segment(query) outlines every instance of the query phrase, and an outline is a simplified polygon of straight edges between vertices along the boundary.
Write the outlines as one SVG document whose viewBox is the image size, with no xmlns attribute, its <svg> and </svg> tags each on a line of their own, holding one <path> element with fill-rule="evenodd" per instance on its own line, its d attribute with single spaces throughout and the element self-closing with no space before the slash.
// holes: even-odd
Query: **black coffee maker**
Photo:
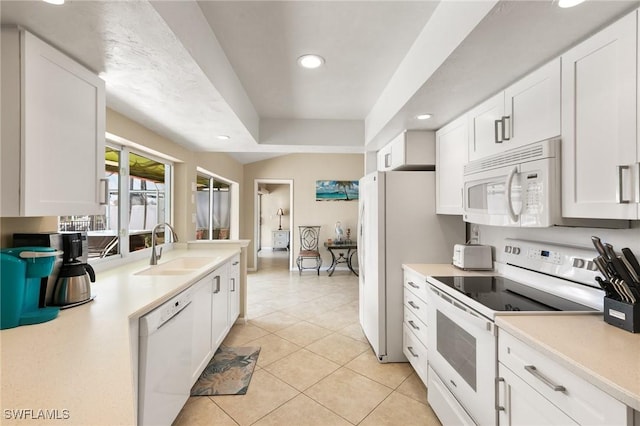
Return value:
<svg viewBox="0 0 640 426">
<path fill-rule="evenodd" d="M 86 233 L 78 232 L 66 232 L 61 234 L 64 254 L 63 261 L 58 274 L 53 293 L 52 304 L 57 306 L 66 307 L 70 307 L 82 304 L 91 301 L 93 298 L 91 292 L 91 283 L 95 281 L 95 273 L 92 267 L 87 263 L 88 257 L 88 245 Z"/>
</svg>

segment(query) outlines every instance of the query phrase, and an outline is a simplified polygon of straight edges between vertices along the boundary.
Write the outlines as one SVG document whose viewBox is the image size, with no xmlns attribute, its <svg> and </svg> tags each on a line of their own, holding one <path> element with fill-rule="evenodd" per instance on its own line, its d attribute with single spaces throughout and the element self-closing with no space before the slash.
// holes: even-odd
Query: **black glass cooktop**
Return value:
<svg viewBox="0 0 640 426">
<path fill-rule="evenodd" d="M 495 311 L 597 311 L 594 309 L 519 283 L 504 277 L 494 276 L 469 276 L 461 277 L 441 276 L 432 278 L 456 290 L 483 305 Z"/>
</svg>

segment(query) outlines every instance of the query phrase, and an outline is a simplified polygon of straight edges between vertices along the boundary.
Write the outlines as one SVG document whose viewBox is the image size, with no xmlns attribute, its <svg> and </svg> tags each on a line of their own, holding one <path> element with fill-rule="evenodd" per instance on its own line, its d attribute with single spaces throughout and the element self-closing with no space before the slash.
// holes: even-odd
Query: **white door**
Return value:
<svg viewBox="0 0 640 426">
<path fill-rule="evenodd" d="M 436 214 L 463 215 L 463 186 L 464 165 L 467 161 L 468 126 L 467 115 L 462 116 L 436 132 Z"/>
<path fill-rule="evenodd" d="M 105 187 L 100 185 L 100 179 L 104 177 L 105 109 L 104 81 L 97 76 L 29 33 L 23 32 L 23 96 L 22 103 L 23 121 L 21 179 L 22 205 L 20 214 L 26 216 L 53 216 L 71 214 L 103 214 L 106 194 Z"/>
<path fill-rule="evenodd" d="M 566 217 L 587 218 L 638 219 L 638 205 L 628 201 L 633 199 L 632 167 L 624 168 L 637 160 L 636 121 L 637 72 L 636 67 L 636 12 L 633 12 L 577 46 L 562 56 L 562 136 L 562 214 Z"/>
<path fill-rule="evenodd" d="M 573 425 L 578 424 L 511 371 L 511 370 L 500 363 L 498 373 L 501 380 L 497 383 L 498 389 L 498 399 L 496 403 L 499 408 L 499 426 L 516 426 Z"/>
<path fill-rule="evenodd" d="M 502 139 L 503 128 L 502 127 L 502 119 L 504 115 L 504 91 L 489 99 L 477 106 L 468 113 L 469 127 L 469 140 L 468 151 L 469 161 L 471 161 L 497 153 L 504 149 Z"/>
<path fill-rule="evenodd" d="M 196 381 L 213 355 L 212 338 L 212 278 L 209 275 L 201 280 L 192 287 L 194 320 L 192 343 L 192 361 L 191 366 L 192 370 L 191 383 Z"/>
<path fill-rule="evenodd" d="M 504 147 L 509 149 L 559 136 L 561 131 L 561 100 L 560 79 L 561 71 L 560 58 L 557 58 L 514 84 L 505 90 L 505 132 L 508 139 L 503 142 Z"/>
<path fill-rule="evenodd" d="M 229 300 L 228 323 L 228 327 L 231 328 L 234 324 L 239 315 L 240 307 L 240 262 L 239 255 L 235 255 L 229 263 Z"/>
<path fill-rule="evenodd" d="M 384 173 L 376 173 L 367 175 L 360 180 L 361 202 L 361 223 L 358 238 L 360 262 L 360 315 L 361 325 L 365 334 L 377 356 L 381 355 L 385 348 L 384 333 L 384 325 L 385 313 L 384 304 L 381 295 L 384 276 L 379 270 L 384 270 L 383 262 L 379 262 L 380 250 L 379 240 L 382 236 L 379 230 L 379 212 L 382 208 L 384 195 L 378 190 L 383 187 Z"/>
<path fill-rule="evenodd" d="M 212 341 L 214 352 L 219 347 L 227 333 L 228 329 L 228 289 L 229 285 L 228 281 L 228 264 L 226 264 L 212 272 L 212 296 L 213 300 L 212 313 Z"/>
</svg>

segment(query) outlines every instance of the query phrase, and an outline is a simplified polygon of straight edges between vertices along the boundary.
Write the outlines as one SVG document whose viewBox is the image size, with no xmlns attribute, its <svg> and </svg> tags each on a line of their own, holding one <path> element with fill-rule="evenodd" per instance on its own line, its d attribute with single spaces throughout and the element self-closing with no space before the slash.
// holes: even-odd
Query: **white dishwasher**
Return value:
<svg viewBox="0 0 640 426">
<path fill-rule="evenodd" d="M 189 397 L 191 386 L 191 340 L 194 317 L 191 289 L 188 289 L 139 319 L 139 365 L 138 424 L 144 426 L 171 425 Z"/>
</svg>

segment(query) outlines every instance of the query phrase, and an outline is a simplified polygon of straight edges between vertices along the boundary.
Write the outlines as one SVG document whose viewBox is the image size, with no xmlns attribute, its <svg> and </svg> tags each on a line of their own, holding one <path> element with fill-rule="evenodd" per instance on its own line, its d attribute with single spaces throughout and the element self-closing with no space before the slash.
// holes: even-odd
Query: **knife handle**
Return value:
<svg viewBox="0 0 640 426">
<path fill-rule="evenodd" d="M 598 253 L 601 256 L 606 260 L 608 259 L 605 249 L 599 237 L 595 236 L 591 237 L 592 242 Z"/>
<path fill-rule="evenodd" d="M 631 249 L 627 248 L 623 248 L 622 251 L 623 255 L 628 262 L 635 271 L 638 276 L 640 277 L 640 265 L 637 258 L 635 256 L 631 250 Z"/>
</svg>

